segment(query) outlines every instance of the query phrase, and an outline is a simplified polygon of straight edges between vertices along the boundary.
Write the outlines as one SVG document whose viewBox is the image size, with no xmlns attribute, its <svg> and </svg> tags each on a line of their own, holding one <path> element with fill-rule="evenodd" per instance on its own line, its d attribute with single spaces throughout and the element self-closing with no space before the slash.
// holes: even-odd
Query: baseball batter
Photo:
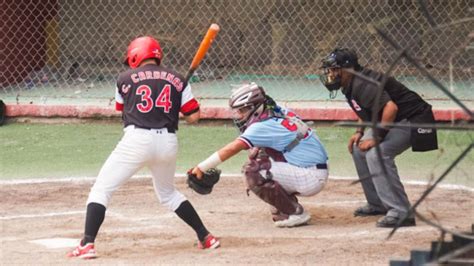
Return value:
<svg viewBox="0 0 474 266">
<path fill-rule="evenodd" d="M 203 249 L 216 248 L 220 245 L 219 241 L 207 230 L 193 207 L 183 194 L 176 190 L 174 183 L 178 145 L 176 133 L 178 128 L 179 112 L 183 114 L 187 122 L 193 123 L 198 121 L 200 116 L 199 105 L 192 93 L 190 86 L 181 75 L 170 69 L 161 66 L 162 52 L 158 41 L 150 37 L 139 37 L 131 42 L 128 48 L 125 64 L 131 68 L 120 74 L 117 81 L 116 97 L 116 109 L 121 111 L 124 124 L 124 134 L 121 140 L 105 162 L 90 192 L 87 202 L 87 209 L 84 235 L 79 246 L 68 254 L 69 257 L 92 258 L 96 257 L 94 242 L 100 227 L 104 219 L 107 206 L 112 195 L 119 187 L 141 168 L 146 166 L 151 170 L 155 192 L 160 202 L 165 206 L 176 213 L 181 219 L 194 229 L 199 240 L 198 247 Z"/>
<path fill-rule="evenodd" d="M 248 161 L 243 168 L 249 190 L 253 192 L 260 198 L 272 206 L 272 215 L 275 226 L 280 227 L 292 227 L 307 223 L 311 217 L 298 202 L 296 196 L 312 196 L 321 191 L 327 182 L 328 175 L 327 162 L 328 158 L 325 149 L 314 131 L 292 113 L 278 106 L 265 92 L 263 88 L 254 83 L 239 87 L 231 96 L 229 104 L 233 112 L 234 122 L 242 134 L 232 142 L 228 144 L 197 165 L 192 171 L 198 177 L 202 176 L 202 172 L 214 167 L 243 150 L 251 149 Z"/>
</svg>

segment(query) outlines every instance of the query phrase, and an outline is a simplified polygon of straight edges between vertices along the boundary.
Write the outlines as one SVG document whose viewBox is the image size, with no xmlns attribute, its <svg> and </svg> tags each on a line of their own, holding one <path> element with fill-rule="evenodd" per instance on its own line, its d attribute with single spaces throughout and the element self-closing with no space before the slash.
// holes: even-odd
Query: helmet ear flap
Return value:
<svg viewBox="0 0 474 266">
<path fill-rule="evenodd" d="M 131 65 L 135 65 L 137 60 L 137 55 L 135 55 L 137 54 L 133 55 L 131 59 L 130 58 L 131 64 Z"/>
</svg>

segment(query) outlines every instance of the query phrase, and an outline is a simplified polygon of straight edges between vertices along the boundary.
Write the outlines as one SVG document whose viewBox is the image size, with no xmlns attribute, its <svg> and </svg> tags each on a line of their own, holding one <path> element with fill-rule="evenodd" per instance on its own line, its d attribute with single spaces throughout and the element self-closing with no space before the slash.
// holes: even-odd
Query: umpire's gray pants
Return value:
<svg viewBox="0 0 474 266">
<path fill-rule="evenodd" d="M 410 207 L 408 198 L 400 179 L 394 160 L 396 156 L 400 154 L 411 146 L 410 141 L 410 128 L 391 128 L 385 138 L 380 144 L 380 148 L 382 156 L 382 161 L 387 171 L 387 175 L 384 174 L 383 169 L 377 154 L 376 148 L 374 147 L 365 152 L 361 151 L 355 144 L 352 155 L 359 178 L 364 180 L 361 183 L 367 200 L 370 205 L 376 209 L 381 210 L 387 210 L 387 216 L 396 217 L 401 217 L 407 213 Z M 372 130 L 368 129 L 361 140 L 373 138 Z"/>
</svg>

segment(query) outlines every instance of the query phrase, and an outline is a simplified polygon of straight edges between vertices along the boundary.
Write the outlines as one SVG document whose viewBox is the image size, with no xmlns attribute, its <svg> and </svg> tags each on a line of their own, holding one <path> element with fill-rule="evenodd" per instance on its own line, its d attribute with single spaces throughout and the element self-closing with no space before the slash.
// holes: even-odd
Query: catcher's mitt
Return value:
<svg viewBox="0 0 474 266">
<path fill-rule="evenodd" d="M 211 168 L 209 169 L 203 173 L 202 179 L 198 179 L 197 176 L 191 173 L 191 169 L 187 174 L 187 183 L 189 187 L 198 193 L 203 195 L 211 193 L 213 187 L 219 180 L 221 172 L 222 171 L 216 168 Z"/>
</svg>

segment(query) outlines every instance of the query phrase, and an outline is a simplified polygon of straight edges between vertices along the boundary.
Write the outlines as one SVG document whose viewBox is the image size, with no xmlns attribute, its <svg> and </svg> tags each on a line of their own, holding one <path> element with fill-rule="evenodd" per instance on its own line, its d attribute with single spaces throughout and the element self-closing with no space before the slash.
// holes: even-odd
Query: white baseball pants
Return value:
<svg viewBox="0 0 474 266">
<path fill-rule="evenodd" d="M 107 206 L 113 193 L 126 181 L 138 171 L 145 166 L 146 166 L 152 171 L 154 190 L 160 202 L 174 212 L 186 198 L 183 194 L 176 190 L 174 183 L 174 179 L 176 167 L 176 160 L 178 148 L 178 142 L 176 134 L 168 133 L 167 129 L 142 129 L 129 126 L 124 129 L 124 135 L 101 169 L 95 183 L 91 189 L 87 203 L 94 202 Z"/>
<path fill-rule="evenodd" d="M 324 187 L 328 179 L 328 169 L 319 169 L 315 166 L 306 168 L 298 167 L 285 162 L 278 162 L 272 161 L 272 165 L 270 171 L 273 175 L 273 180 L 277 181 L 289 194 L 297 193 L 301 196 L 312 196 L 320 192 Z M 265 176 L 264 171 L 261 176 Z"/>
</svg>

